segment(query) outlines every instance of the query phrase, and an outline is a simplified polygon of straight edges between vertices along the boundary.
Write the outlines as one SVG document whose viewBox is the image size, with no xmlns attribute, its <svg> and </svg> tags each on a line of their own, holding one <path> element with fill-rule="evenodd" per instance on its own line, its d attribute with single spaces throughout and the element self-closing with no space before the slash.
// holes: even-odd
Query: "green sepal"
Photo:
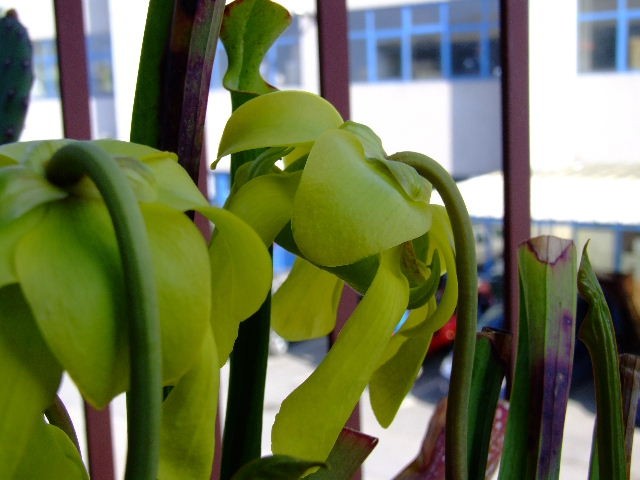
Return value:
<svg viewBox="0 0 640 480">
<path fill-rule="evenodd" d="M 9 158 L 17 163 L 22 164 L 34 171 L 40 174 L 44 174 L 44 166 L 58 149 L 67 144 L 73 142 L 73 140 L 65 139 L 57 139 L 59 140 L 31 141 L 19 142 L 7 144 L 0 146 L 0 157 Z"/>
<path fill-rule="evenodd" d="M 136 189 L 136 185 L 133 181 L 136 173 L 140 171 L 140 167 L 135 168 L 135 163 L 140 163 L 150 171 L 152 176 L 148 181 L 152 183 L 153 191 L 152 198 L 145 200 L 160 203 L 178 210 L 186 211 L 201 207 L 207 206 L 208 202 L 191 179 L 186 171 L 178 162 L 178 157 L 173 153 L 159 150 L 139 144 L 115 140 L 97 140 L 92 142 L 103 149 L 118 160 L 128 177 L 136 194 L 140 200 L 140 189 Z M 130 162 L 124 162 L 127 158 Z"/>
<path fill-rule="evenodd" d="M 233 213 L 223 209 L 210 207 L 198 210 L 215 224 L 215 229 L 209 249 L 209 256 L 212 275 L 211 286 L 212 307 L 211 312 L 211 323 L 217 348 L 219 364 L 221 366 L 225 363 L 231 352 L 238 333 L 239 323 L 258 310 L 270 290 L 272 279 L 272 264 L 270 255 L 262 240 L 249 224 Z"/>
<path fill-rule="evenodd" d="M 366 160 L 363 147 L 357 136 L 345 130 L 334 129 L 325 131 L 315 142 L 310 153 L 296 194 L 292 219 L 292 230 L 297 245 L 305 258 L 319 265 L 333 266 L 350 264 L 423 235 L 431 225 L 431 211 L 428 201 L 412 201 L 408 199 L 388 170 Z"/>
<path fill-rule="evenodd" d="M 241 468 L 232 476 L 232 480 L 294 480 L 306 477 L 308 473 L 319 468 L 324 468 L 325 464 L 321 462 L 303 460 L 284 455 L 273 455 L 254 460 L 246 464 Z"/>
<path fill-rule="evenodd" d="M 62 430 L 52 425 L 47 424 L 40 416 L 31 434 L 28 445 L 13 478 L 20 479 L 43 479 L 90 480 L 80 454 L 71 440 Z"/>
<path fill-rule="evenodd" d="M 290 221 L 293 209 L 293 199 L 301 177 L 300 171 L 292 173 L 286 173 L 263 175 L 255 178 L 245 184 L 229 198 L 226 208 L 250 225 L 262 239 L 265 245 L 271 245 L 275 239 Z"/>
<path fill-rule="evenodd" d="M 391 175 L 410 200 L 428 202 L 431 194 L 431 185 L 410 166 L 404 163 L 388 159 L 380 139 L 370 127 L 351 121 L 346 121 L 340 128 L 356 135 L 361 142 L 364 149 L 365 156 L 369 161 L 376 162 L 382 167 L 388 170 Z"/>
<path fill-rule="evenodd" d="M 211 330 L 208 328 L 197 360 L 193 366 L 178 382 L 164 401 L 162 407 L 162 418 L 160 436 L 160 449 L 159 480 L 184 480 L 209 478 L 212 469 L 215 444 L 215 432 L 219 390 L 219 373 L 216 347 Z"/>
<path fill-rule="evenodd" d="M 289 341 L 301 341 L 328 335 L 335 326 L 338 308 L 344 285 L 344 282 L 332 274 L 317 267 L 298 256 L 287 278 L 272 297 L 271 326 L 276 332 Z"/>
<path fill-rule="evenodd" d="M 0 169 L 0 227 L 4 227 L 8 223 L 23 215 L 41 204 L 66 197 L 68 193 L 46 181 L 42 176 L 31 170 L 18 165 L 5 167 Z"/>
<path fill-rule="evenodd" d="M 263 147 L 304 146 L 308 149 L 314 141 L 326 130 L 338 127 L 344 122 L 335 107 L 318 95 L 301 91 L 278 91 L 256 97 L 235 110 L 227 122 L 222 135 L 218 152 L 218 158 L 234 153 Z"/>
<path fill-rule="evenodd" d="M 408 299 L 408 283 L 399 268 L 399 252 L 397 248 L 383 253 L 381 263 L 373 283 L 344 326 L 336 342 L 315 371 L 285 399 L 277 416 L 272 431 L 272 451 L 277 454 L 284 454 L 296 457 L 324 461 L 329 454 L 338 436 L 376 368 L 393 332 L 406 307 Z"/>
<path fill-rule="evenodd" d="M 15 473 L 21 458 L 29 456 L 31 439 L 38 426 L 44 410 L 52 403 L 61 379 L 62 369 L 43 340 L 27 303 L 18 285 L 14 284 L 0 288 L 0 377 L 7 387 L 0 396 L 0 410 L 2 414 L 0 425 L 0 478 L 45 478 L 43 477 L 17 477 Z"/>
</svg>

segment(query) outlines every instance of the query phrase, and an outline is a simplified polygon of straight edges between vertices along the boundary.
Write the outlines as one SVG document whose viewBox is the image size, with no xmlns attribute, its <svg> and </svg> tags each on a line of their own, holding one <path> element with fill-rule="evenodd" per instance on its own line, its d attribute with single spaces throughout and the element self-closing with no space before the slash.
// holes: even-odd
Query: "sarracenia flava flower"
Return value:
<svg viewBox="0 0 640 480">
<path fill-rule="evenodd" d="M 387 156 L 378 137 L 367 126 L 343 120 L 333 106 L 317 95 L 298 91 L 283 91 L 261 95 L 240 106 L 230 117 L 220 142 L 219 157 L 248 150 L 262 149 L 256 159 L 238 168 L 227 208 L 253 226 L 266 244 L 275 241 L 300 256 L 290 276 L 273 298 L 272 326 L 287 339 L 300 340 L 326 335 L 334 326 L 338 301 L 345 281 L 365 295 L 328 354 L 312 375 L 284 401 L 272 431 L 272 452 L 312 460 L 324 460 L 367 384 L 375 391 L 374 410 L 380 422 L 388 426 L 412 383 L 432 333 L 449 319 L 458 298 L 451 230 L 444 208 L 430 204 L 431 185 L 411 166 Z M 434 297 L 442 274 L 449 273 L 444 300 L 437 306 Z M 413 309 L 417 316 L 393 337 L 396 327 L 407 307 Z M 388 382 L 389 372 L 399 372 L 393 382 Z M 220 350 L 230 351 L 231 342 Z M 283 157 L 283 166 L 276 162 Z"/>
<path fill-rule="evenodd" d="M 120 393 L 136 389 L 136 355 L 131 327 L 138 308 L 157 321 L 158 337 L 148 339 L 148 359 L 162 365 L 157 386 L 148 378 L 159 406 L 161 386 L 174 387 L 161 406 L 166 411 L 180 410 L 180 416 L 158 413 L 160 464 L 160 479 L 183 472 L 208 472 L 211 465 L 218 385 L 218 355 L 213 332 L 217 323 L 239 322 L 259 307 L 271 286 L 271 266 L 268 251 L 254 231 L 234 214 L 210 206 L 172 154 L 139 145 L 111 140 L 84 142 L 61 140 L 10 144 L 0 148 L 0 329 L 0 373 L 13 394 L 0 396 L 3 421 L 0 430 L 0 460 L 0 477 L 9 478 L 21 471 L 36 479 L 38 465 L 59 465 L 64 478 L 81 478 L 86 474 L 78 461 L 65 464 L 73 455 L 51 456 L 52 447 L 42 443 L 42 412 L 52 404 L 63 372 L 67 371 L 86 400 L 99 409 Z M 127 248 L 121 239 L 128 234 L 110 197 L 115 195 L 131 192 L 130 203 L 123 206 L 139 214 L 143 244 Z M 215 224 L 214 243 L 225 248 L 211 249 L 184 211 L 198 210 Z M 149 301 L 141 306 L 138 297 L 144 295 L 127 280 L 132 264 L 150 288 Z M 82 164 L 85 156 L 93 159 L 97 168 L 112 171 L 124 184 L 111 185 L 92 169 L 87 175 Z M 64 436 L 50 434 L 60 449 L 68 450 Z M 225 273 L 224 279 L 212 280 L 212 271 Z M 252 285 L 239 299 L 240 286 Z M 142 437 L 139 448 L 152 449 Z M 136 248 L 143 248 L 142 260 L 136 258 Z M 223 304 L 227 307 L 213 309 L 211 304 Z"/>
</svg>

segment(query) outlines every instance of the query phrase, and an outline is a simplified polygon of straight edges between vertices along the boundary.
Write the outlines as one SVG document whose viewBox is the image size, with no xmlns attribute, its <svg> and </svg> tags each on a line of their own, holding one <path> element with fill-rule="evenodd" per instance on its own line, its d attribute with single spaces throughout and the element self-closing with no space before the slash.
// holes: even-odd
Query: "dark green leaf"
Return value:
<svg viewBox="0 0 640 480">
<path fill-rule="evenodd" d="M 626 479 L 623 420 L 622 413 L 621 384 L 618 363 L 618 356 L 613 323 L 603 292 L 591 267 L 585 245 L 578 274 L 578 287 L 581 295 L 589 305 L 588 311 L 578 333 L 578 337 L 587 347 L 592 363 L 595 383 L 597 416 L 594 451 L 598 458 L 592 458 L 592 477 L 610 480 Z"/>
<path fill-rule="evenodd" d="M 553 237 L 536 237 L 521 245 L 519 252 L 519 262 L 521 293 L 521 309 L 518 346 L 509 420 L 506 434 L 503 459 L 500 474 L 500 479 L 558 479 L 564 423 L 572 369 L 577 295 L 576 282 L 576 254 L 573 242 Z"/>
</svg>

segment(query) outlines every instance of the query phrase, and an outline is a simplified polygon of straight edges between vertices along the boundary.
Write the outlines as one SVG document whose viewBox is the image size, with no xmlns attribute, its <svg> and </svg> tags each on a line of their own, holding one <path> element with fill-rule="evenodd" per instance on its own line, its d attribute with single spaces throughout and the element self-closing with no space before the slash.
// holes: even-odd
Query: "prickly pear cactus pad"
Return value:
<svg viewBox="0 0 640 480">
<path fill-rule="evenodd" d="M 32 46 L 26 28 L 19 22 L 16 10 L 9 10 L 0 20 L 0 144 L 13 142 L 18 139 L 23 129 L 29 100 L 29 94 L 34 78 L 32 64 Z"/>
</svg>

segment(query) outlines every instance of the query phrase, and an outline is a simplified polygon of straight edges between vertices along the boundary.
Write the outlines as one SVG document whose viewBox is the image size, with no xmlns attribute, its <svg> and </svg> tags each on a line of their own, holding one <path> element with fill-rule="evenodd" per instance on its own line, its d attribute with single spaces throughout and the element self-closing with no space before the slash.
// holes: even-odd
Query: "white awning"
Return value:
<svg viewBox="0 0 640 480">
<path fill-rule="evenodd" d="M 546 221 L 568 223 L 640 226 L 640 164 L 607 165 L 587 165 L 586 167 L 557 171 L 533 172 L 531 180 L 531 216 L 533 221 Z M 494 172 L 465 180 L 457 183 L 471 216 L 478 218 L 501 219 L 503 215 L 503 177 L 501 172 Z"/>
</svg>

